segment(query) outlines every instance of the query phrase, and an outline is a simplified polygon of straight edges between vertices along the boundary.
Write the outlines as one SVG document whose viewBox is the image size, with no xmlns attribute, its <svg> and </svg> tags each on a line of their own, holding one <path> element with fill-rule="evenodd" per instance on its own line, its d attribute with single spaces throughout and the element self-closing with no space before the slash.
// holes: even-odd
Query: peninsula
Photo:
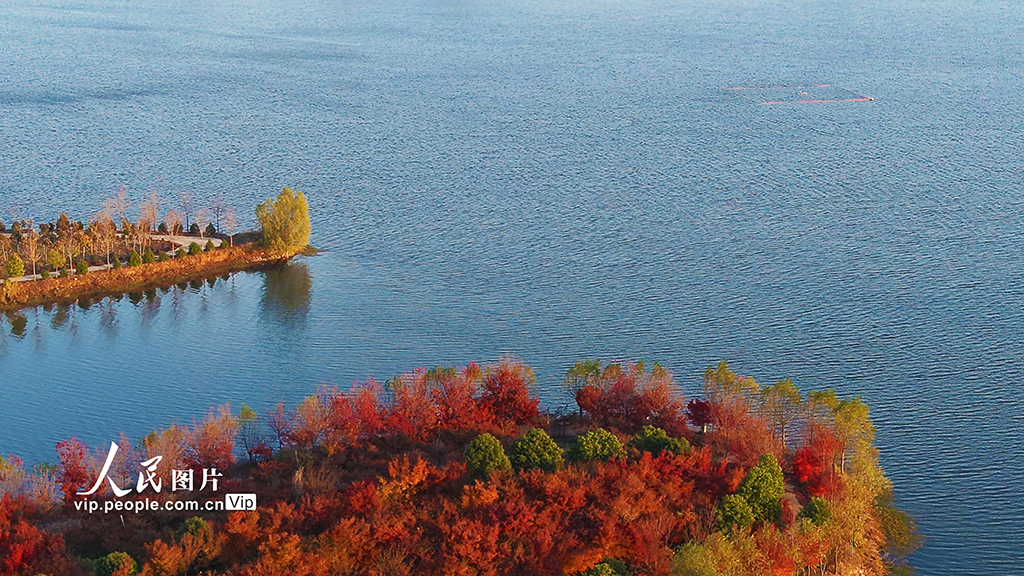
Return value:
<svg viewBox="0 0 1024 576">
<path fill-rule="evenodd" d="M 152 198 L 140 206 L 140 218 L 134 223 L 124 216 L 125 192 L 107 204 L 102 212 L 87 223 L 73 221 L 64 212 L 56 222 L 34 225 L 32 220 L 15 221 L 9 228 L 0 223 L 0 278 L 0 311 L 57 302 L 72 302 L 80 299 L 154 288 L 205 277 L 285 262 L 308 246 L 310 234 L 308 204 L 303 193 L 284 188 L 277 198 L 267 200 L 255 208 L 260 230 L 234 234 L 234 215 L 231 209 L 220 207 L 228 233 L 224 234 L 210 221 L 204 228 L 202 211 L 196 221 L 182 223 L 182 216 L 175 210 L 169 210 L 158 222 L 157 203 Z M 114 220 L 119 216 L 120 226 Z"/>
</svg>

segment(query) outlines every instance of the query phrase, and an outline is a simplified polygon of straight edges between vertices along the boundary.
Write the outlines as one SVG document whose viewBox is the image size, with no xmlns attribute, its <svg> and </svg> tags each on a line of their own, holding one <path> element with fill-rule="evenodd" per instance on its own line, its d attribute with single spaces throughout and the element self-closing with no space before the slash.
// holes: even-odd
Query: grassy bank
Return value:
<svg viewBox="0 0 1024 576">
<path fill-rule="evenodd" d="M 138 266 L 96 271 L 86 274 L 26 282 L 6 282 L 0 286 L 0 310 L 9 310 L 51 303 L 73 302 L 84 297 L 96 297 L 155 288 L 185 281 L 287 261 L 292 254 L 269 251 L 255 244 L 239 246 L 211 251 Z"/>
</svg>

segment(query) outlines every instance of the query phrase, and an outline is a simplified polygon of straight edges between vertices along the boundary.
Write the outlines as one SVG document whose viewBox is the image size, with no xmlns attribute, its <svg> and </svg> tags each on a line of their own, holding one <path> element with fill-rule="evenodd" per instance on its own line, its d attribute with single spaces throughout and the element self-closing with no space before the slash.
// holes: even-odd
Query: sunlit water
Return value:
<svg viewBox="0 0 1024 576">
<path fill-rule="evenodd" d="M 0 206 L 39 220 L 92 213 L 119 183 L 130 187 L 136 200 L 155 187 L 168 203 L 183 189 L 207 200 L 223 196 L 243 212 L 288 184 L 310 195 L 315 244 L 326 252 L 288 267 L 80 306 L 40 308 L 4 318 L 0 338 L 0 451 L 52 462 L 54 442 L 74 435 L 96 446 L 123 430 L 133 436 L 201 416 L 213 404 L 294 402 L 324 383 L 344 386 L 367 375 L 383 379 L 413 367 L 517 356 L 535 367 L 548 405 L 562 404 L 557 384 L 568 365 L 580 358 L 660 360 L 693 396 L 703 368 L 722 359 L 765 383 L 790 375 L 800 386 L 862 396 L 873 409 L 881 455 L 901 503 L 916 515 L 929 542 L 913 559 L 923 574 L 1011 574 L 1024 562 L 1024 374 L 1022 128 L 1024 14 L 1018 2 L 959 2 L 469 2 L 437 0 L 338 1 L 17 2 L 0 5 Z M 871 102 L 763 105 L 727 87 L 820 84 L 874 98 Z"/>
</svg>

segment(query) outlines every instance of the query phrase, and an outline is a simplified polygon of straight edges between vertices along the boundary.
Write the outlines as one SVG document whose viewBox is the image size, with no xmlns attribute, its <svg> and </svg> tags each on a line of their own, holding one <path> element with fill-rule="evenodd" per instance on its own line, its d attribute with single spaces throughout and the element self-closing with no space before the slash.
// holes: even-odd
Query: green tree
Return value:
<svg viewBox="0 0 1024 576">
<path fill-rule="evenodd" d="M 209 523 L 204 519 L 200 517 L 192 517 L 187 519 L 186 519 L 180 531 L 181 534 L 189 534 L 193 536 L 199 536 L 206 532 L 210 532 L 212 529 Z"/>
<path fill-rule="evenodd" d="M 149 264 L 154 263 L 155 259 L 155 255 L 152 248 L 148 247 L 143 255 L 143 260 L 142 260 L 144 264 Z"/>
<path fill-rule="evenodd" d="M 775 385 L 766 387 L 761 390 L 762 406 L 763 411 L 773 425 L 773 436 L 776 429 L 778 430 L 784 447 L 787 441 L 786 430 L 798 416 L 802 407 L 801 396 L 796 386 L 788 379 L 778 381 Z"/>
<path fill-rule="evenodd" d="M 180 258 L 185 256 L 186 255 L 186 251 L 182 248 L 179 247 L 179 248 L 175 250 L 174 255 L 175 258 Z"/>
<path fill-rule="evenodd" d="M 76 274 L 81 275 L 88 273 L 88 263 L 82 259 L 78 259 L 75 264 L 75 268 Z"/>
<path fill-rule="evenodd" d="M 646 425 L 629 443 L 640 452 L 649 452 L 654 456 L 660 455 L 663 451 L 667 450 L 677 455 L 684 454 L 690 450 L 690 446 L 688 442 L 685 438 L 673 438 L 668 436 L 665 430 L 654 426 Z"/>
<path fill-rule="evenodd" d="M 204 247 L 204 252 L 208 252 L 214 250 L 215 248 L 214 244 L 213 244 L 211 239 L 208 239 Z"/>
<path fill-rule="evenodd" d="M 164 262 L 170 259 L 170 258 L 166 252 L 162 251 L 161 250 L 159 254 L 157 257 L 157 261 L 160 262 Z"/>
<path fill-rule="evenodd" d="M 716 513 L 719 529 L 727 535 L 731 535 L 739 531 L 743 531 L 751 526 L 755 520 L 755 513 L 750 505 L 744 497 L 738 494 L 724 496 L 720 501 L 716 509 Z"/>
<path fill-rule="evenodd" d="M 832 515 L 828 501 L 818 497 L 813 497 L 808 504 L 803 507 L 798 516 L 801 518 L 806 518 L 812 522 L 815 526 L 820 526 L 832 519 Z"/>
<path fill-rule="evenodd" d="M 704 546 L 697 543 L 692 542 L 683 545 L 677 550 L 672 560 L 671 569 L 671 573 L 675 576 L 718 576 L 718 573 L 713 562 Z"/>
<path fill-rule="evenodd" d="M 132 267 L 136 267 L 142 265 L 142 258 L 136 250 L 132 249 L 128 255 L 128 265 Z"/>
<path fill-rule="evenodd" d="M 303 249 L 309 244 L 310 234 L 310 223 L 308 211 L 308 204 L 302 192 L 294 192 L 289 188 L 284 188 L 275 200 L 269 199 L 257 206 L 256 213 L 262 229 L 264 246 L 273 251 L 294 253 Z"/>
<path fill-rule="evenodd" d="M 66 258 L 59 251 L 50 249 L 46 253 L 45 260 L 48 265 L 55 270 L 57 270 L 66 265 Z"/>
<path fill-rule="evenodd" d="M 195 242 L 191 242 L 188 249 L 188 255 L 194 255 L 199 254 L 202 250 L 199 244 Z"/>
<path fill-rule="evenodd" d="M 117 572 L 129 574 L 136 574 L 138 566 L 135 560 L 129 554 L 122 552 L 112 552 L 96 561 L 94 572 L 95 576 L 110 576 Z"/>
<path fill-rule="evenodd" d="M 8 258 L 6 264 L 7 277 L 20 277 L 25 275 L 25 267 L 23 261 L 18 254 L 12 253 Z"/>
<path fill-rule="evenodd" d="M 628 576 L 628 574 L 621 572 L 614 566 L 612 562 L 606 560 L 597 564 L 592 568 L 581 573 L 580 576 Z"/>
<path fill-rule="evenodd" d="M 567 453 L 567 459 L 574 461 L 581 462 L 595 460 L 607 460 L 622 453 L 623 449 L 618 437 L 603 429 L 589 431 L 578 437 Z"/>
<path fill-rule="evenodd" d="M 514 442 L 512 446 L 509 458 L 513 467 L 519 470 L 528 470 L 538 468 L 548 472 L 555 472 L 563 463 L 563 452 L 545 431 L 537 428 L 532 428 Z"/>
<path fill-rule="evenodd" d="M 756 520 L 767 522 L 779 522 L 781 518 L 781 500 L 784 495 L 784 482 L 782 470 L 773 454 L 763 454 L 756 465 L 750 469 L 742 480 L 736 494 L 743 497 L 751 509 Z"/>
<path fill-rule="evenodd" d="M 486 433 L 477 436 L 467 447 L 464 453 L 469 474 L 476 477 L 487 477 L 493 470 L 511 470 L 511 464 L 500 442 L 493 435 Z"/>
</svg>

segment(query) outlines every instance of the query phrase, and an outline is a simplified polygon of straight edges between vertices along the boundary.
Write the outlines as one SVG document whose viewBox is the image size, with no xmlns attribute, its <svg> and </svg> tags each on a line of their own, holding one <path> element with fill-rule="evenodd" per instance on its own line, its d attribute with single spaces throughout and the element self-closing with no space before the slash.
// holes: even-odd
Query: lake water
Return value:
<svg viewBox="0 0 1024 576">
<path fill-rule="evenodd" d="M 0 451 L 53 462 L 53 443 L 73 435 L 97 446 L 122 430 L 135 437 L 174 421 L 189 422 L 215 404 L 294 402 L 323 383 L 343 386 L 370 375 L 382 379 L 415 367 L 519 356 L 536 369 L 548 405 L 562 404 L 557 385 L 568 365 L 581 358 L 660 360 L 693 396 L 704 368 L 726 358 L 736 370 L 768 383 L 789 376 L 802 387 L 862 396 L 872 408 L 883 465 L 929 541 L 912 559 L 924 575 L 1024 574 L 1024 258 L 1024 112 L 1024 9 L 1016 2 L 604 1 L 321 0 L 13 1 L 0 8 L 0 218 L 91 214 L 122 183 L 138 198 L 159 189 L 167 207 L 185 189 L 204 202 L 225 198 L 252 224 L 251 207 L 288 185 L 309 194 L 317 255 L 284 268 L 81 306 L 32 309 L 3 319 L 0 331 Z M 769 85 L 816 86 L 816 93 L 865 95 L 867 102 L 758 104 L 762 101 L 809 99 Z"/>
</svg>

